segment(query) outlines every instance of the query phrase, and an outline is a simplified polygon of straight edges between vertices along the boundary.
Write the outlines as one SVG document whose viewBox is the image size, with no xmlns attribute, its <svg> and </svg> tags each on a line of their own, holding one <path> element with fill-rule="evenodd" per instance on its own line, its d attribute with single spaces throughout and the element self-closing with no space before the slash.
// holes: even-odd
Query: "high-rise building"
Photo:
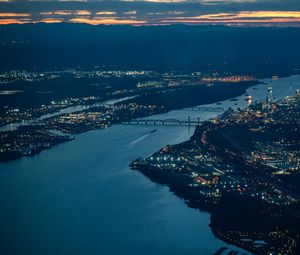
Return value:
<svg viewBox="0 0 300 255">
<path fill-rule="evenodd" d="M 245 97 L 245 101 L 247 102 L 248 107 L 250 107 L 252 103 L 252 96 L 249 95 Z"/>
<path fill-rule="evenodd" d="M 267 100 L 270 104 L 273 100 L 273 90 L 271 84 L 268 86 L 268 95 Z"/>
</svg>

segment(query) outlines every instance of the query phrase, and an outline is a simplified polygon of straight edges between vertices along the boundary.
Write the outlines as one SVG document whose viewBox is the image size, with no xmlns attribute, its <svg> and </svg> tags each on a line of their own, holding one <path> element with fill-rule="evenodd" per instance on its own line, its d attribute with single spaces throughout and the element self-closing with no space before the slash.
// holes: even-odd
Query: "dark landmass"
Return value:
<svg viewBox="0 0 300 255">
<path fill-rule="evenodd" d="M 52 71 L 48 73 L 46 72 L 35 72 L 31 74 L 38 77 L 23 78 L 15 79 L 10 82 L 4 83 L 5 78 L 0 77 L 0 83 L 3 82 L 0 86 L 0 90 L 5 91 L 19 91 L 19 92 L 6 95 L 7 94 L 0 94 L 0 112 L 3 112 L 3 106 L 14 107 L 21 109 L 26 109 L 30 107 L 35 107 L 44 104 L 48 104 L 53 100 L 63 100 L 69 98 L 80 98 L 93 96 L 98 97 L 103 101 L 113 98 L 119 98 L 133 95 L 133 89 L 136 89 L 136 85 L 140 79 L 132 77 L 115 77 L 111 76 L 107 77 L 87 77 L 90 75 L 95 74 L 95 69 L 82 75 L 82 71 L 62 71 L 58 72 Z M 11 70 L 7 75 L 9 77 L 14 75 Z M 124 94 L 120 92 L 124 90 Z"/>
<path fill-rule="evenodd" d="M 182 71 L 174 72 L 168 72 L 117 70 L 105 70 L 99 67 L 95 67 L 89 70 L 76 69 L 55 71 L 56 70 L 37 72 L 39 71 L 12 70 L 5 72 L 0 72 L 0 114 L 8 110 L 8 108 L 17 108 L 22 110 L 49 104 L 53 101 L 60 101 L 93 97 L 103 101 L 114 98 L 121 98 L 130 96 L 139 95 L 146 99 L 150 96 L 172 92 L 175 97 L 175 91 L 181 91 L 186 94 L 193 95 L 191 92 L 201 93 L 204 87 L 211 85 L 229 85 L 229 87 L 237 84 L 241 85 L 257 81 L 256 77 L 232 74 L 224 72 L 217 73 L 205 72 L 188 72 Z M 208 91 L 212 89 L 207 88 Z M 79 104 L 84 102 L 77 102 Z M 73 105 L 76 103 L 74 100 Z"/>
<path fill-rule="evenodd" d="M 17 69 L 34 70 L 53 70 L 81 66 L 84 62 L 84 68 L 90 68 L 96 65 L 112 69 L 118 68 L 122 69 L 155 70 L 160 71 L 181 70 L 231 72 L 229 73 L 254 75 L 258 77 L 270 77 L 275 74 L 281 76 L 288 76 L 300 70 L 299 58 L 300 32 L 298 28 L 229 27 L 223 26 L 195 26 L 181 25 L 159 26 L 107 26 L 103 25 L 95 26 L 83 24 L 41 24 L 8 25 L 0 26 L 0 69 L 5 70 Z"/>
<path fill-rule="evenodd" d="M 300 248 L 300 196 L 298 183 L 300 168 L 300 132 L 299 128 L 300 120 L 300 91 L 294 95 L 276 103 L 269 101 L 255 104 L 244 110 L 228 110 L 221 117 L 210 120 L 197 127 L 194 134 L 190 140 L 177 145 L 166 146 L 148 158 L 133 161 L 131 167 L 138 170 L 155 182 L 167 185 L 171 191 L 184 200 L 188 206 L 211 212 L 211 227 L 216 236 L 227 242 L 243 248 L 255 254 L 299 254 Z"/>
<path fill-rule="evenodd" d="M 154 105 L 163 106 L 169 110 L 181 109 L 187 107 L 214 103 L 242 95 L 248 88 L 257 84 L 257 81 L 248 81 L 250 82 L 230 83 L 218 83 L 211 86 L 201 86 L 177 89 L 178 90 L 172 90 L 155 93 L 151 92 L 126 101 L 128 102 L 132 102 L 143 105 Z"/>
</svg>

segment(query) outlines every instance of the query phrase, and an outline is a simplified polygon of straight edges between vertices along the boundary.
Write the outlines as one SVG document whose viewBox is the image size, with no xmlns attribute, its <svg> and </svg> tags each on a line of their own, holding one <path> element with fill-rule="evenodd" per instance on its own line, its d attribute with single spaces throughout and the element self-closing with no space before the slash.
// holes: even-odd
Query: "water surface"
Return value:
<svg viewBox="0 0 300 255">
<path fill-rule="evenodd" d="M 190 135 L 187 129 L 163 128 L 154 133 L 148 134 L 153 129 L 149 127 L 135 127 L 118 125 L 104 130 L 88 132 L 77 136 L 75 140 L 57 146 L 31 158 L 27 157 L 12 162 L 0 164 L 0 198 L 1 204 L 0 217 L 2 248 L 8 254 L 128 254 L 132 255 L 145 254 L 211 254 L 220 247 L 223 243 L 213 236 L 209 227 L 209 215 L 187 207 L 184 202 L 169 192 L 168 188 L 153 183 L 141 174 L 128 168 L 130 161 L 139 156 L 148 156 L 163 145 L 180 142 L 187 139 Z"/>
</svg>

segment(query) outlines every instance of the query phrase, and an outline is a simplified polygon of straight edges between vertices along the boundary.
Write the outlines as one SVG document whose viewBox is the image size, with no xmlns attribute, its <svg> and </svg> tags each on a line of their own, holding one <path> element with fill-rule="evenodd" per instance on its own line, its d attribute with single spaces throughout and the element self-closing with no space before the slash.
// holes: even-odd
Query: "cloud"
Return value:
<svg viewBox="0 0 300 255">
<path fill-rule="evenodd" d="M 121 24 L 144 25 L 175 24 L 179 23 L 192 24 L 213 24 L 236 25 L 273 25 L 300 26 L 300 6 L 298 0 L 287 0 L 283 1 L 279 0 L 216 0 L 143 0 L 103 1 L 87 0 L 71 1 L 65 0 L 31 1 L 22 1 L 10 0 L 10 2 L 4 2 L 0 0 L 0 24 L 40 22 L 52 23 L 57 22 L 74 22 L 86 23 L 95 25 L 102 24 Z"/>
</svg>

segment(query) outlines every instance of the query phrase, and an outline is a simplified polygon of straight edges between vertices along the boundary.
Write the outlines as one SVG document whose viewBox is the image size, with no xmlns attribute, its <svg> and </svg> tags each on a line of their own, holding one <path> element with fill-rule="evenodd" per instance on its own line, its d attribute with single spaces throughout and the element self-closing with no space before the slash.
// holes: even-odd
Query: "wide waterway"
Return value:
<svg viewBox="0 0 300 255">
<path fill-rule="evenodd" d="M 229 247 L 213 235 L 209 227 L 209 214 L 188 208 L 183 201 L 171 193 L 167 187 L 153 183 L 141 174 L 128 168 L 130 161 L 140 156 L 148 156 L 166 144 L 175 144 L 188 139 L 193 134 L 193 129 L 179 127 L 157 127 L 158 131 L 151 134 L 152 127 L 116 125 L 107 129 L 88 132 L 76 136 L 75 140 L 56 146 L 33 157 L 26 157 L 12 162 L 0 163 L 0 224 L 1 254 L 59 255 L 94 254 L 108 255 L 113 254 L 147 255 L 192 254 L 210 255 L 223 246 Z M 296 76 L 272 82 L 274 94 L 277 98 L 291 94 L 300 86 L 300 76 Z M 203 119 L 219 114 L 190 111 L 174 111 L 157 117 L 186 119 L 188 114 L 194 118 L 199 116 Z M 260 100 L 265 98 L 267 85 L 256 85 L 257 89 L 249 88 L 248 93 Z M 243 96 L 236 101 L 223 101 L 221 107 L 246 105 Z"/>
</svg>

